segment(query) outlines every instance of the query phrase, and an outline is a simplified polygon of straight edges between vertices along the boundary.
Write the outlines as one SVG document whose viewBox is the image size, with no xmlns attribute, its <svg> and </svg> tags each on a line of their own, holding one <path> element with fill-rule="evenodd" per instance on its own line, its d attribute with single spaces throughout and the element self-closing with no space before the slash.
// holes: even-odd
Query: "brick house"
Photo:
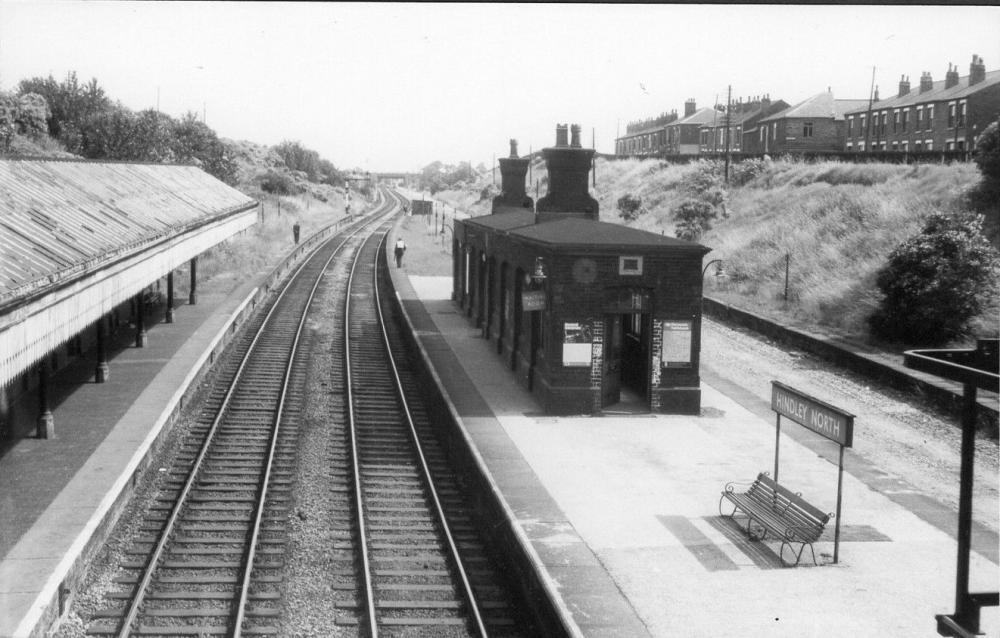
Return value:
<svg viewBox="0 0 1000 638">
<path fill-rule="evenodd" d="M 617 138 L 615 148 L 616 155 L 623 156 L 641 156 L 652 155 L 665 152 L 666 146 L 666 125 L 678 119 L 676 110 L 669 113 L 664 113 L 657 117 L 628 123 L 626 127 L 626 134 Z"/>
<path fill-rule="evenodd" d="M 768 95 L 741 100 L 732 104 L 729 126 L 729 150 L 736 153 L 743 152 L 764 152 L 760 150 L 750 149 L 745 146 L 745 141 L 754 142 L 752 138 L 745 135 L 747 131 L 756 131 L 759 120 L 787 108 L 788 104 L 781 99 L 772 103 Z M 700 136 L 699 145 L 700 153 L 721 153 L 726 151 L 726 119 L 723 111 L 715 121 L 702 125 L 699 132 Z"/>
<path fill-rule="evenodd" d="M 829 89 L 784 110 L 759 120 L 756 133 L 756 143 L 757 152 L 776 154 L 787 153 L 838 152 L 844 148 L 846 128 L 845 123 L 845 113 L 867 107 L 868 99 L 836 99 Z M 744 138 L 744 148 L 749 147 L 749 141 Z"/>
<path fill-rule="evenodd" d="M 695 99 L 690 99 L 685 102 L 685 113 L 684 117 L 668 124 L 666 128 L 666 153 L 677 155 L 697 155 L 700 150 L 700 129 L 703 125 L 717 122 L 721 120 L 722 114 L 714 108 L 707 108 L 697 109 Z"/>
<path fill-rule="evenodd" d="M 969 76 L 959 77 L 958 69 L 950 64 L 944 80 L 935 82 L 929 72 L 922 73 L 918 89 L 911 92 L 909 76 L 901 76 L 897 95 L 888 99 L 875 101 L 871 107 L 857 108 L 846 113 L 845 151 L 858 152 L 870 151 L 909 152 L 932 151 L 963 151 L 973 148 L 978 135 L 991 122 L 996 121 L 1000 113 L 1000 70 L 987 72 L 982 58 L 973 54 Z"/>
</svg>

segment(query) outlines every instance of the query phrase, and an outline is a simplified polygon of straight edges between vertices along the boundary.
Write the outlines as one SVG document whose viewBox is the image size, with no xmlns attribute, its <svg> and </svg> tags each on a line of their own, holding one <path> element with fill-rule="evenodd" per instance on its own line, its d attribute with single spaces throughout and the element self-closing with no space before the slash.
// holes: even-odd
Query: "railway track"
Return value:
<svg viewBox="0 0 1000 638">
<path fill-rule="evenodd" d="M 322 277 L 327 276 L 326 296 L 346 301 L 333 305 L 332 320 L 344 340 L 334 340 L 331 404 L 330 490 L 334 504 L 328 521 L 334 561 L 326 574 L 334 625 L 322 630 L 321 635 L 372 637 L 383 636 L 530 636 L 503 574 L 478 536 L 473 512 L 436 439 L 397 322 L 386 316 L 395 310 L 377 286 L 388 277 L 383 244 L 391 219 L 383 219 L 337 235 L 307 257 L 266 309 L 258 313 L 235 343 L 178 453 L 160 472 L 157 491 L 142 511 L 114 577 L 114 590 L 103 598 L 106 607 L 88 615 L 88 636 L 211 636 L 282 635 L 292 625 L 282 583 L 295 537 L 289 534 L 295 510 L 299 419 L 309 403 L 305 392 L 312 341 L 303 342 L 303 328 Z M 372 219 L 399 209 L 400 199 L 386 190 Z"/>
<path fill-rule="evenodd" d="M 121 588 L 110 596 L 113 605 L 96 613 L 86 632 L 93 636 L 201 636 L 278 635 L 280 618 L 280 588 L 286 539 L 285 530 L 295 458 L 298 415 L 302 405 L 301 389 L 309 353 L 299 352 L 303 326 L 320 280 L 334 258 L 356 248 L 365 225 L 334 236 L 305 259 L 267 309 L 252 320 L 192 430 L 172 464 L 155 500 L 145 511 L 138 538 L 134 539 L 115 581 Z M 384 201 L 374 215 L 393 210 L 393 201 Z"/>
<path fill-rule="evenodd" d="M 396 322 L 387 317 L 393 306 L 378 289 L 388 277 L 384 248 L 385 231 L 367 239 L 353 268 L 345 308 L 342 382 L 345 389 L 345 448 L 339 456 L 350 462 L 350 470 L 342 475 L 341 492 L 355 514 L 351 556 L 344 552 L 341 574 L 360 579 L 353 590 L 345 581 L 340 589 L 350 593 L 341 606 L 344 624 L 358 623 L 361 636 L 526 636 L 526 630 L 501 573 L 477 535 L 470 506 L 465 502 L 460 485 L 433 433 L 425 403 L 417 387 Z"/>
</svg>

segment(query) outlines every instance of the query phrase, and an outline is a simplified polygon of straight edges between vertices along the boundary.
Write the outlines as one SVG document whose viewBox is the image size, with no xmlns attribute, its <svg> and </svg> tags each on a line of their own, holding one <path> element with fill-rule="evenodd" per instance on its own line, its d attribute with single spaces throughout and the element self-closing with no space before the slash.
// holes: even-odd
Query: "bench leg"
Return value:
<svg viewBox="0 0 1000 638">
<path fill-rule="evenodd" d="M 719 506 L 719 512 L 722 517 L 734 518 L 736 512 L 738 508 L 734 505 L 731 513 L 726 515 L 723 511 L 723 504 L 726 499 L 724 494 L 720 497 Z"/>
<path fill-rule="evenodd" d="M 791 553 L 794 553 L 794 549 L 789 541 L 783 541 L 779 553 L 782 563 L 786 566 L 791 566 L 793 567 L 798 565 L 805 547 L 808 545 L 810 549 L 814 565 L 818 566 L 815 555 L 814 549 L 812 543 L 801 543 L 798 553 L 795 555 L 796 559 L 794 563 L 787 562 L 784 558 L 784 549 L 787 544 Z"/>
</svg>

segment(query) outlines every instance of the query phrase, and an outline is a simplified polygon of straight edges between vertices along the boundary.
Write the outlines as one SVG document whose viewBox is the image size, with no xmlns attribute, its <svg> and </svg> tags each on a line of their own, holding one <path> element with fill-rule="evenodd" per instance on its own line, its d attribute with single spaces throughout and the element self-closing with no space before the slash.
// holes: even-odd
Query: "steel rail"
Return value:
<svg viewBox="0 0 1000 638">
<path fill-rule="evenodd" d="M 400 405 L 405 415 L 412 443 L 422 470 L 422 476 L 431 498 L 443 534 L 447 542 L 453 563 L 462 583 L 462 588 L 469 611 L 479 636 L 486 638 L 488 633 L 469 579 L 446 517 L 425 455 L 419 437 L 399 373 L 397 364 L 391 346 L 384 316 L 379 301 L 380 297 L 378 265 L 379 258 L 383 253 L 389 230 L 383 234 L 375 256 L 375 266 L 373 275 L 374 285 L 373 301 L 376 307 L 378 323 Z"/>
<path fill-rule="evenodd" d="M 313 255 L 335 239 L 331 238 L 314 248 L 300 263 L 281 289 L 267 313 L 241 361 L 231 383 L 193 463 L 184 485 L 175 501 L 155 548 L 148 561 L 142 577 L 136 587 L 136 593 L 130 602 L 128 610 L 119 627 L 116 636 L 122 638 L 127 635 L 138 614 L 139 608 L 145 600 L 146 593 L 182 510 L 186 503 L 210 446 L 213 441 L 250 358 L 270 321 L 294 281 L 309 262 Z M 344 246 L 351 239 L 365 229 L 367 225 L 361 225 L 342 240 L 340 244 L 332 251 L 331 260 Z M 311 305 L 307 301 L 303 310 L 303 318 Z M 295 357 L 289 357 L 288 364 L 289 370 Z M 317 279 L 317 285 L 325 270 L 325 265 Z M 241 616 L 245 598 L 241 596 Z M 274 445 L 272 440 L 272 452 L 269 461 L 273 458 Z M 256 528 L 253 539 L 256 540 Z M 248 574 L 252 569 L 245 570 Z M 267 469 L 269 476 L 270 465 Z"/>
<path fill-rule="evenodd" d="M 353 261 L 346 286 L 344 313 L 344 352 L 346 389 L 347 423 L 350 436 L 350 447 L 355 501 L 358 514 L 358 532 L 363 571 L 366 607 L 370 638 L 377 638 L 378 634 L 372 574 L 364 512 L 364 501 L 362 493 L 360 467 L 354 409 L 353 379 L 351 374 L 350 329 L 351 289 L 362 251 L 358 250 Z"/>
</svg>

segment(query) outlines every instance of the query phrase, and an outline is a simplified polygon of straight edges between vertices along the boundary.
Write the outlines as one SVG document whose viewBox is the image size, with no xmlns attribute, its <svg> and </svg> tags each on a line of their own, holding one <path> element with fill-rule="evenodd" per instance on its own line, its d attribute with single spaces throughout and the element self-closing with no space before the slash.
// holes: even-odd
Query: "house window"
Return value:
<svg viewBox="0 0 1000 638">
<path fill-rule="evenodd" d="M 804 122 L 803 125 L 803 134 L 802 132 L 803 137 L 813 137 L 813 122 Z"/>
<path fill-rule="evenodd" d="M 934 106 L 929 104 L 926 108 L 926 123 L 925 128 L 928 130 L 932 129 L 933 120 L 934 114 Z"/>
<path fill-rule="evenodd" d="M 955 121 L 956 107 L 955 103 L 949 103 L 948 108 L 947 127 L 952 129 L 955 125 Z"/>
<path fill-rule="evenodd" d="M 851 152 L 853 150 L 851 142 L 847 142 L 846 146 L 846 150 L 847 152 Z"/>
<path fill-rule="evenodd" d="M 957 150 L 960 151 L 964 151 L 965 149 L 965 140 L 964 140 L 959 139 L 957 145 Z"/>
<path fill-rule="evenodd" d="M 928 151 L 932 151 L 933 149 L 933 140 L 929 139 L 925 141 L 925 150 Z"/>
<path fill-rule="evenodd" d="M 918 131 L 922 129 L 923 107 L 918 106 L 916 109 L 915 119 L 914 130 Z"/>
<path fill-rule="evenodd" d="M 854 117 L 850 115 L 847 119 L 847 137 L 853 137 L 853 131 Z"/>
<path fill-rule="evenodd" d="M 899 147 L 899 145 L 898 141 L 893 141 L 891 146 L 891 150 L 894 151 L 898 151 Z"/>
<path fill-rule="evenodd" d="M 902 141 L 901 144 L 901 149 L 904 153 L 908 151 L 908 141 Z"/>
<path fill-rule="evenodd" d="M 922 147 L 922 143 L 920 140 L 916 140 L 915 143 L 915 149 L 914 147 L 915 152 L 920 152 L 923 150 Z"/>
<path fill-rule="evenodd" d="M 892 133 L 896 133 L 899 127 L 900 121 L 900 112 L 897 108 L 894 112 L 894 115 Z"/>
<path fill-rule="evenodd" d="M 765 131 L 765 127 L 761 127 L 759 130 L 759 141 L 762 142 L 764 141 Z"/>
<path fill-rule="evenodd" d="M 861 115 L 859 118 L 859 136 L 865 136 L 867 131 L 866 126 L 866 115 Z"/>
<path fill-rule="evenodd" d="M 886 150 L 886 143 L 885 141 L 881 141 L 879 146 L 879 150 L 884 151 Z"/>
<path fill-rule="evenodd" d="M 953 151 L 954 149 L 954 142 L 952 141 L 946 141 L 945 146 L 945 150 L 948 151 Z"/>
<path fill-rule="evenodd" d="M 619 275 L 641 275 L 643 271 L 643 256 L 619 256 Z"/>
<path fill-rule="evenodd" d="M 966 106 L 966 102 L 959 103 L 959 109 L 957 121 L 957 126 L 961 127 L 965 126 Z"/>
<path fill-rule="evenodd" d="M 907 132 L 907 125 L 908 121 L 909 109 L 903 109 L 902 113 L 901 126 L 901 130 L 903 133 Z"/>
<path fill-rule="evenodd" d="M 862 153 L 865 149 L 865 142 L 859 140 L 858 145 L 858 151 Z"/>
</svg>

